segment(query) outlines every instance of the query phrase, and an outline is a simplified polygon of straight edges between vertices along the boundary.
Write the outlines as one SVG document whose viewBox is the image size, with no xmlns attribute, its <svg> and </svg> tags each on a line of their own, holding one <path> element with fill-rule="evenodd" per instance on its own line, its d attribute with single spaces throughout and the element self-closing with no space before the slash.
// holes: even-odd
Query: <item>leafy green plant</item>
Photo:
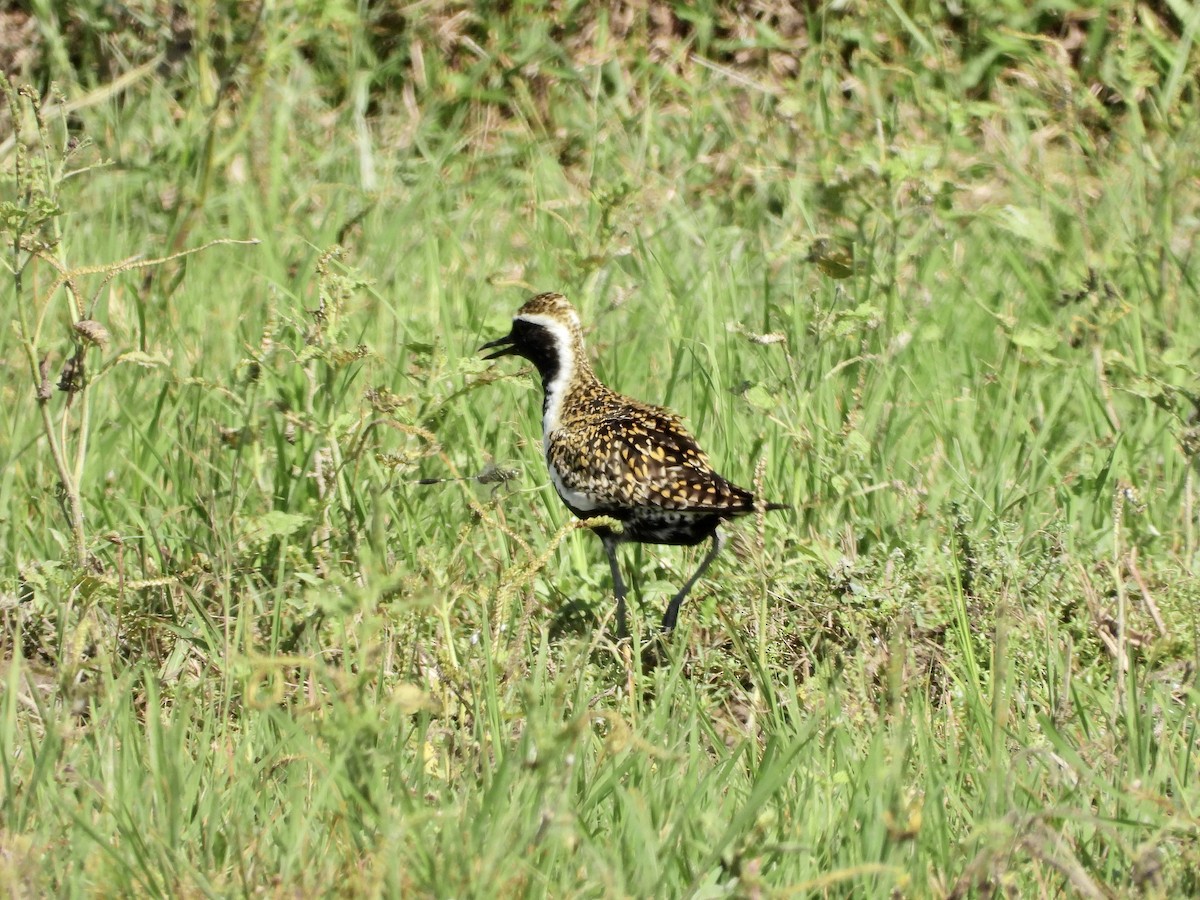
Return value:
<svg viewBox="0 0 1200 900">
<path fill-rule="evenodd" d="M 80 569 L 91 566 L 91 538 L 86 527 L 83 485 L 89 444 L 92 385 L 118 364 L 152 362 L 143 352 L 128 352 L 104 360 L 102 355 L 113 340 L 108 328 L 96 318 L 105 287 L 121 273 L 153 267 L 230 240 L 218 239 L 201 248 L 154 259 L 131 258 L 107 264 L 76 266 L 68 260 L 69 245 L 60 226 L 64 208 L 64 183 L 88 175 L 99 163 L 74 165 L 89 144 L 70 135 L 60 95 L 49 107 L 31 86 L 16 87 L 0 73 L 0 82 L 15 134 L 11 169 L 3 173 L 15 199 L 0 202 L 0 234 L 5 246 L 4 264 L 12 281 L 16 318 L 13 323 L 28 366 L 33 397 L 39 408 L 44 437 L 59 481 L 56 490 L 67 528 L 67 545 L 74 564 Z"/>
</svg>

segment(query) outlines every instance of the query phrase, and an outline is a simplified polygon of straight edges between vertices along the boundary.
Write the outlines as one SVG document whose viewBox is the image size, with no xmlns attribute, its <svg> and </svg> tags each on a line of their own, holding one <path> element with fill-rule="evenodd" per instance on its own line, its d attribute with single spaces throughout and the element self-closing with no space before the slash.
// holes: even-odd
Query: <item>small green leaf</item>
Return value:
<svg viewBox="0 0 1200 900">
<path fill-rule="evenodd" d="M 284 537 L 295 533 L 308 523 L 308 517 L 303 515 L 283 512 L 278 510 L 274 510 L 249 521 L 243 531 L 243 537 L 250 541 L 264 541 L 279 537 Z"/>
<path fill-rule="evenodd" d="M 851 431 L 846 437 L 846 444 L 847 450 L 855 456 L 864 459 L 868 457 L 870 452 L 870 444 L 861 431 L 856 429 Z"/>
<path fill-rule="evenodd" d="M 1016 347 L 1037 352 L 1050 352 L 1057 348 L 1059 341 L 1057 336 L 1045 329 L 1034 327 L 1020 328 L 1009 337 Z"/>
<path fill-rule="evenodd" d="M 457 367 L 459 372 L 463 374 L 477 374 L 491 367 L 493 363 L 480 357 L 469 356 L 460 358 Z"/>
<path fill-rule="evenodd" d="M 743 397 L 749 404 L 757 409 L 765 411 L 772 410 L 778 408 L 778 399 L 773 395 L 761 384 L 755 384 L 745 391 Z"/>
<path fill-rule="evenodd" d="M 1179 347 L 1173 346 L 1164 350 L 1161 356 L 1161 361 L 1164 366 L 1179 368 L 1191 373 L 1195 366 L 1193 354 Z"/>
<path fill-rule="evenodd" d="M 1058 335 L 1044 328 L 1033 326 L 1018 328 L 1009 335 L 1009 339 L 1013 346 L 1017 348 L 1027 360 L 1048 366 L 1060 365 L 1062 361 L 1053 354 L 1060 342 Z"/>
<path fill-rule="evenodd" d="M 873 330 L 879 326 L 881 319 L 881 314 L 878 308 L 869 303 L 863 302 L 852 310 L 838 312 L 835 317 L 834 332 L 838 337 L 847 337 L 865 331 Z"/>
</svg>

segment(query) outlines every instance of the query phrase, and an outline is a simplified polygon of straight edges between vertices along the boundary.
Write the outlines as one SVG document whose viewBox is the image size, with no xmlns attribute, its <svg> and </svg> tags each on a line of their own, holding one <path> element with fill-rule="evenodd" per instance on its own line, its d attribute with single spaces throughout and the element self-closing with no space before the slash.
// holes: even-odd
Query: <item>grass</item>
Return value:
<svg viewBox="0 0 1200 900">
<path fill-rule="evenodd" d="M 1199 892 L 1196 531 L 1198 114 L 1194 41 L 1200 18 L 1187 4 L 981 5 L 955 17 L 930 4 L 735 13 L 718 4 L 554 8 L 554 26 L 530 4 L 385 8 L 332 3 L 302 11 L 213 4 L 208 17 L 160 23 L 151 3 L 41 10 L 20 98 L 8 93 L 2 218 L 15 326 L 0 332 L 1 886 L 15 894 L 851 895 L 1184 896 Z M 540 457 L 536 381 L 525 370 L 476 358 L 529 292 L 561 288 L 580 306 L 598 374 L 621 390 L 683 412 L 722 472 L 795 509 L 738 526 L 736 542 L 689 599 L 661 666 L 629 666 L 603 635 L 612 605 L 604 555 L 555 498 Z M 643 645 L 697 551 L 626 547 L 636 643 Z M 108 340 L 88 343 L 72 324 L 99 322 Z"/>
</svg>

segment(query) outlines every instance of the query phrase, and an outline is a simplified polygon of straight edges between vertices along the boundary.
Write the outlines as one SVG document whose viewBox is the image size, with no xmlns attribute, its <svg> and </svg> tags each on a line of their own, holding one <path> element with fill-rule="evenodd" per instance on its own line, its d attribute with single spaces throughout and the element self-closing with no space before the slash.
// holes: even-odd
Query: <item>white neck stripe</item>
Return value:
<svg viewBox="0 0 1200 900">
<path fill-rule="evenodd" d="M 545 328 L 553 336 L 558 354 L 558 369 L 553 379 L 544 385 L 545 397 L 545 410 L 543 418 L 543 431 L 544 447 L 548 449 L 550 434 L 559 427 L 561 410 L 566 389 L 574 377 L 576 365 L 573 336 L 570 330 L 559 320 L 549 316 L 537 314 L 524 314 L 513 318 Z"/>
</svg>

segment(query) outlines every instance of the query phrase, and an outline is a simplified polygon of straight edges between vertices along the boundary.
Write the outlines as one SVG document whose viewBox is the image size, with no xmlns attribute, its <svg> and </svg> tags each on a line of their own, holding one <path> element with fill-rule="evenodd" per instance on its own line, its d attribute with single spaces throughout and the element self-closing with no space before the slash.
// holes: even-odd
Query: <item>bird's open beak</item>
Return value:
<svg viewBox="0 0 1200 900">
<path fill-rule="evenodd" d="M 513 355 L 516 351 L 514 347 L 514 339 L 511 333 L 508 335 L 484 344 L 479 348 L 479 352 L 493 348 L 499 348 L 484 357 L 485 361 L 508 355 Z"/>
</svg>

